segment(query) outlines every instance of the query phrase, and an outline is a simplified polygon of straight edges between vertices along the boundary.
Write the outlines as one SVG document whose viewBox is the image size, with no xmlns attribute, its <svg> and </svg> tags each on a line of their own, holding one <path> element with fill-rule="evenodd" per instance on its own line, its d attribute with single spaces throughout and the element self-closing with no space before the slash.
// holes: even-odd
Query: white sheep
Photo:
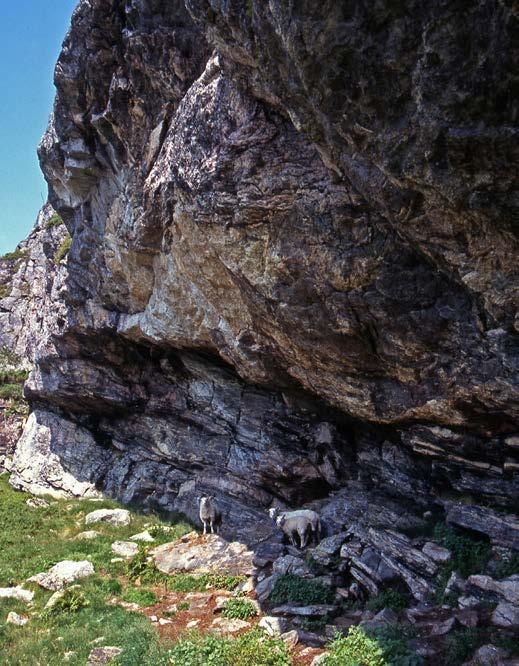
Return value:
<svg viewBox="0 0 519 666">
<path fill-rule="evenodd" d="M 298 534 L 300 538 L 301 548 L 305 548 L 307 541 L 307 534 L 308 528 L 310 528 L 314 542 L 318 543 L 321 529 L 320 518 L 316 511 L 305 509 L 280 512 L 278 508 L 270 508 L 269 513 L 270 517 L 275 521 L 277 526 L 288 536 L 292 544 L 296 545 L 294 536 L 294 532 Z"/>
<path fill-rule="evenodd" d="M 203 534 L 207 535 L 207 526 L 210 526 L 211 533 L 217 533 L 218 527 L 221 523 L 221 514 L 214 500 L 214 496 L 205 496 L 199 498 L 199 515 L 200 519 L 203 524 Z"/>
</svg>

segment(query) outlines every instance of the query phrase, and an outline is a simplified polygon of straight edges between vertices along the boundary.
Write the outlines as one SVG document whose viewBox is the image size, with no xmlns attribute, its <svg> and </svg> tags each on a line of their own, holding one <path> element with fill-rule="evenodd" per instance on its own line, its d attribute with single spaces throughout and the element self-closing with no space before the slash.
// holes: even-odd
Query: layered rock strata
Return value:
<svg viewBox="0 0 519 666">
<path fill-rule="evenodd" d="M 449 3 L 335 2 L 230 2 L 143 0 L 83 0 L 77 7 L 55 71 L 55 109 L 40 147 L 40 161 L 49 186 L 49 201 L 64 219 L 73 242 L 57 278 L 60 297 L 41 306 L 42 335 L 25 393 L 33 409 L 14 460 L 12 484 L 39 492 L 90 494 L 99 490 L 123 499 L 196 515 L 196 496 L 206 491 L 217 495 L 224 511 L 224 530 L 255 541 L 271 532 L 265 511 L 271 504 L 298 505 L 350 487 L 343 505 L 330 501 L 328 530 L 345 526 L 331 515 L 357 504 L 351 479 L 378 489 L 384 506 L 412 501 L 417 522 L 424 511 L 446 511 L 452 522 L 482 533 L 497 544 L 517 548 L 517 520 L 510 515 L 519 500 L 516 289 L 517 275 L 516 101 L 512 92 L 517 84 L 516 15 L 507 3 L 481 0 L 467 11 Z"/>
</svg>

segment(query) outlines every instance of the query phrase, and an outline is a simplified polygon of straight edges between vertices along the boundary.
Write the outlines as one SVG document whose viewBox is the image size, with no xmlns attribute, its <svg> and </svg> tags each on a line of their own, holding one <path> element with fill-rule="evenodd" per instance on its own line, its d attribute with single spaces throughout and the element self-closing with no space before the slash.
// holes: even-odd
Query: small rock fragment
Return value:
<svg viewBox="0 0 519 666">
<path fill-rule="evenodd" d="M 212 623 L 210 629 L 212 632 L 220 634 L 230 634 L 235 633 L 242 630 L 250 627 L 252 625 L 250 623 L 243 620 L 237 619 L 230 619 L 223 617 L 217 617 Z"/>
<path fill-rule="evenodd" d="M 519 607 L 508 603 L 503 602 L 498 604 L 492 614 L 491 621 L 495 626 L 506 628 L 519 627 Z"/>
<path fill-rule="evenodd" d="M 49 502 L 42 498 L 32 497 L 26 500 L 26 505 L 32 508 L 46 508 L 50 506 Z"/>
<path fill-rule="evenodd" d="M 32 601 L 34 597 L 34 591 L 26 590 L 19 586 L 15 586 L 17 587 L 0 588 L 0 598 L 10 598 L 18 600 L 23 602 L 28 603 Z"/>
<path fill-rule="evenodd" d="M 281 640 L 289 647 L 293 647 L 298 644 L 299 640 L 299 635 L 297 630 L 291 630 L 280 635 Z"/>
<path fill-rule="evenodd" d="M 281 617 L 269 616 L 265 616 L 260 619 L 258 626 L 266 631 L 268 635 L 273 636 L 278 636 L 286 632 L 288 624 L 288 622 L 285 618 Z"/>
<path fill-rule="evenodd" d="M 115 554 L 128 559 L 134 557 L 138 552 L 138 544 L 130 541 L 117 541 L 112 544 L 111 549 Z"/>
<path fill-rule="evenodd" d="M 87 514 L 85 518 L 85 524 L 91 524 L 99 522 L 106 522 L 116 526 L 126 526 L 130 524 L 131 520 L 131 516 L 129 510 L 119 509 L 99 509 Z"/>
<path fill-rule="evenodd" d="M 12 624 L 19 626 L 23 626 L 28 623 L 28 618 L 24 616 L 22 616 L 15 612 L 9 612 L 7 616 L 7 618 L 6 622 Z"/>
<path fill-rule="evenodd" d="M 448 562 L 451 558 L 451 552 L 447 549 L 433 542 L 426 542 L 421 551 L 428 556 L 434 561 L 440 563 L 444 563 Z"/>
<path fill-rule="evenodd" d="M 155 541 L 155 540 L 151 535 L 148 530 L 146 530 L 142 532 L 134 535 L 130 537 L 130 540 L 133 541 L 145 542 L 150 543 Z"/>
<path fill-rule="evenodd" d="M 102 535 L 98 532 L 94 530 L 88 530 L 78 533 L 74 538 L 74 540 L 89 540 L 94 539 Z"/>
<path fill-rule="evenodd" d="M 101 647 L 95 648 L 90 652 L 87 663 L 87 666 L 95 666 L 107 664 L 113 660 L 122 653 L 122 649 L 118 647 L 110 646 Z"/>
<path fill-rule="evenodd" d="M 93 575 L 95 572 L 92 563 L 87 560 L 76 562 L 77 561 L 64 560 L 51 567 L 48 571 L 37 574 L 28 579 L 28 581 L 37 583 L 43 588 L 55 591 L 59 590 L 75 580 Z"/>
</svg>

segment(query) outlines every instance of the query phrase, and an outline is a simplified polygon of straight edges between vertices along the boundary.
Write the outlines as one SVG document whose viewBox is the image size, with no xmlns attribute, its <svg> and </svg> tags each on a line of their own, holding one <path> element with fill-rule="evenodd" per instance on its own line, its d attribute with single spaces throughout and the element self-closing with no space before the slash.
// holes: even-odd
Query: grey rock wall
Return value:
<svg viewBox="0 0 519 666">
<path fill-rule="evenodd" d="M 517 191 L 513 173 L 517 162 L 517 53 L 513 47 L 518 18 L 505 3 L 481 0 L 467 9 L 463 3 L 263 2 L 180 0 L 80 1 L 55 71 L 56 104 L 39 151 L 51 203 L 64 219 L 73 243 L 58 279 L 59 296 L 38 309 L 43 322 L 52 321 L 52 335 L 30 334 L 40 342 L 25 393 L 34 409 L 15 460 L 14 485 L 82 494 L 102 490 L 120 498 L 193 513 L 193 499 L 202 489 L 217 493 L 227 515 L 246 532 L 253 523 L 260 534 L 269 504 L 294 505 L 323 498 L 355 478 L 424 509 L 455 501 L 512 511 L 519 498 L 517 431 Z"/>
</svg>

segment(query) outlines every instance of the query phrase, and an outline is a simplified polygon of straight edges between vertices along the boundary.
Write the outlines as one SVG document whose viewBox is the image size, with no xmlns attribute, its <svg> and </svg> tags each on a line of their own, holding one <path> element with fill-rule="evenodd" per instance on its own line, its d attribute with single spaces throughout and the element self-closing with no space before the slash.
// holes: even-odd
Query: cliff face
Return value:
<svg viewBox="0 0 519 666">
<path fill-rule="evenodd" d="M 76 10 L 56 68 L 57 102 L 39 152 L 51 203 L 64 219 L 73 241 L 60 279 L 58 317 L 53 305 L 40 311 L 53 328 L 39 348 L 25 392 L 33 408 L 15 457 L 12 484 L 36 491 L 82 494 L 103 490 L 126 501 L 153 502 L 194 515 L 194 496 L 207 489 L 219 495 L 230 525 L 252 539 L 268 532 L 264 511 L 274 500 L 288 506 L 321 499 L 357 479 L 395 497 L 412 499 L 418 509 L 445 506 L 454 522 L 483 531 L 498 542 L 519 546 L 518 525 L 492 526 L 493 507 L 511 511 L 519 499 L 516 302 L 518 192 L 513 170 L 517 162 L 517 53 L 513 48 L 518 20 L 508 3 L 482 0 L 469 8 L 442 2 L 261 2 L 181 0 L 84 0 Z"/>
</svg>

